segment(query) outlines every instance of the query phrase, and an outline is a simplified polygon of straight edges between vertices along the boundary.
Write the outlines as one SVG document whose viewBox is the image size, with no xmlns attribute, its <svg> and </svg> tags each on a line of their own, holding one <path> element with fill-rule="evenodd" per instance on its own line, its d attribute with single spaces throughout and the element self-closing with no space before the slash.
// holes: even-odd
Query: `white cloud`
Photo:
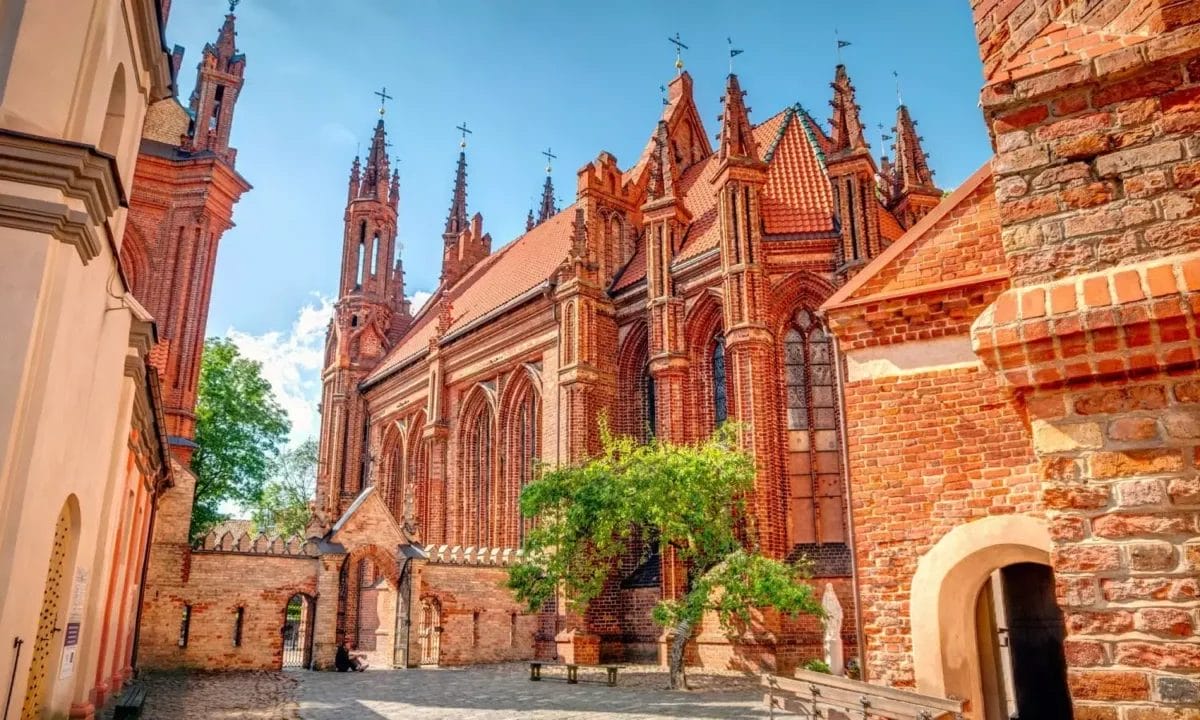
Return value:
<svg viewBox="0 0 1200 720">
<path fill-rule="evenodd" d="M 332 316 L 334 299 L 314 294 L 314 301 L 303 305 L 288 331 L 272 330 L 258 335 L 242 332 L 231 326 L 225 334 L 235 343 L 243 356 L 261 363 L 264 378 L 268 380 L 278 401 L 287 413 L 292 424 L 290 443 L 295 444 L 309 437 L 319 437 L 320 417 L 317 409 L 321 394 L 321 375 L 324 359 L 324 347 L 328 322 Z M 428 300 L 432 293 L 418 290 L 409 298 L 414 315 Z"/>
<path fill-rule="evenodd" d="M 416 291 L 409 297 L 411 313 L 414 315 L 425 305 L 432 295 L 432 292 L 422 291 Z"/>
<path fill-rule="evenodd" d="M 289 331 L 272 330 L 258 335 L 242 332 L 233 327 L 229 328 L 226 334 L 238 347 L 242 355 L 262 364 L 264 378 L 269 381 L 277 399 L 287 413 L 292 424 L 290 441 L 294 444 L 319 434 L 320 421 L 317 409 L 321 392 L 321 375 L 327 324 L 332 315 L 333 299 L 313 294 L 316 302 L 303 305 Z"/>
</svg>

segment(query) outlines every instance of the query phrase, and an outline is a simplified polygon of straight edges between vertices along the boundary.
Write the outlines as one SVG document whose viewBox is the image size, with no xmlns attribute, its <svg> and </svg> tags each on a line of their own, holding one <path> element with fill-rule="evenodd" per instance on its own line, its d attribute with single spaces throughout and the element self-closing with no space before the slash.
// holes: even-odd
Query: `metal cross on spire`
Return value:
<svg viewBox="0 0 1200 720">
<path fill-rule="evenodd" d="M 681 74 L 684 66 L 681 55 L 682 50 L 689 49 L 687 45 L 683 43 L 679 33 L 677 32 L 674 38 L 668 37 L 668 41 L 676 46 L 676 57 L 675 66 L 678 74 Z"/>
<path fill-rule="evenodd" d="M 734 59 L 737 55 L 742 54 L 745 50 L 733 48 L 731 37 L 727 37 L 727 41 L 729 48 L 729 73 L 733 75 L 733 67 Z"/>
<path fill-rule="evenodd" d="M 551 148 L 548 147 L 542 154 L 547 158 L 546 172 L 550 174 L 552 167 L 552 160 L 557 158 L 557 156 L 553 154 Z"/>
<path fill-rule="evenodd" d="M 385 113 L 385 107 L 386 101 L 394 98 L 387 93 L 385 85 L 381 90 L 372 93 L 380 97 L 379 115 L 382 117 Z"/>
<path fill-rule="evenodd" d="M 467 145 L 466 135 L 474 133 L 468 128 L 465 120 L 464 122 L 455 128 L 461 132 L 460 149 L 464 149 Z"/>
</svg>

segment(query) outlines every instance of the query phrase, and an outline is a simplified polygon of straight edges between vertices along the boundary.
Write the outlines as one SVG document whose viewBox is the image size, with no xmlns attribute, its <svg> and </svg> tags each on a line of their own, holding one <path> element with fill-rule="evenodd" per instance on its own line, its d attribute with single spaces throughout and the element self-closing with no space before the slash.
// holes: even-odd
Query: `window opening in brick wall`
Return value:
<svg viewBox="0 0 1200 720">
<path fill-rule="evenodd" d="M 514 611 L 510 613 L 510 647 L 516 647 L 517 643 L 518 623 L 518 614 Z"/>
<path fill-rule="evenodd" d="M 642 374 L 644 416 L 646 419 L 647 430 L 650 437 L 656 436 L 656 396 L 654 379 L 650 372 L 648 363 L 643 367 Z"/>
<path fill-rule="evenodd" d="M 186 648 L 188 644 L 189 639 L 192 610 L 192 605 L 184 605 L 182 612 L 178 642 L 179 648 Z"/>
<path fill-rule="evenodd" d="M 810 311 L 801 308 L 794 315 L 784 341 L 784 362 L 787 403 L 787 471 L 790 488 L 794 533 L 791 543 L 839 543 L 845 541 L 844 515 L 840 453 L 841 442 L 836 415 L 836 384 L 834 378 L 832 348 L 828 332 Z"/>
<path fill-rule="evenodd" d="M 472 632 L 473 634 L 472 639 L 473 647 L 478 647 L 480 643 L 480 611 L 477 610 L 472 613 Z"/>
<path fill-rule="evenodd" d="M 711 361 L 713 384 L 713 395 L 714 419 L 716 426 L 720 426 L 727 420 L 728 415 L 725 344 L 723 336 L 719 335 L 714 339 L 711 352 Z"/>
<path fill-rule="evenodd" d="M 540 422 L 539 410 L 540 396 L 529 387 L 521 400 L 515 425 L 516 437 L 516 464 L 517 492 L 515 497 L 511 498 L 512 510 L 516 518 L 516 546 L 521 545 L 525 539 L 526 533 L 532 526 L 532 519 L 526 519 L 521 515 L 519 507 L 519 494 L 533 479 L 539 454 Z"/>
<path fill-rule="evenodd" d="M 485 400 L 477 404 L 467 421 L 467 431 L 464 435 L 462 450 L 464 458 L 465 492 L 461 502 L 461 516 L 464 522 L 459 534 L 464 544 L 482 547 L 489 545 L 491 536 L 491 508 L 493 484 L 493 419 L 490 407 Z"/>
<path fill-rule="evenodd" d="M 244 616 L 244 607 L 237 607 L 234 613 L 234 625 L 232 637 L 232 643 L 234 647 L 240 647 L 242 643 L 242 639 Z"/>
</svg>

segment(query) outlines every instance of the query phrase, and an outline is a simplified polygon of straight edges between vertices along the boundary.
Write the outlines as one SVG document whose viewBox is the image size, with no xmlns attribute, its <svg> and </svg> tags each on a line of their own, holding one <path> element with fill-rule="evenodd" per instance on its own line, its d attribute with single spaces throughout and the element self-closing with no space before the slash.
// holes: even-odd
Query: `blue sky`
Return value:
<svg viewBox="0 0 1200 720">
<path fill-rule="evenodd" d="M 576 170 L 605 149 L 624 167 L 636 160 L 661 110 L 660 87 L 674 77 L 674 49 L 665 38 L 678 32 L 689 48 L 683 55 L 708 132 L 715 133 L 728 61 L 727 36 L 744 52 L 735 62 L 754 122 L 798 101 L 819 119 L 827 119 L 836 54 L 834 30 L 853 44 L 842 51 L 877 155 L 881 144 L 875 124 L 893 125 L 896 102 L 895 69 L 940 185 L 951 190 L 987 159 L 991 151 L 976 100 L 982 79 L 967 0 L 817 2 L 813 0 L 664 3 L 617 1 L 598 3 L 527 1 L 401 2 L 397 0 L 246 0 L 237 8 L 240 50 L 247 55 L 246 83 L 236 109 L 233 133 L 240 171 L 254 186 L 234 210 L 235 227 L 221 240 L 207 333 L 232 336 L 249 356 L 259 358 L 293 418 L 295 439 L 315 433 L 320 345 L 338 278 L 347 176 L 356 148 L 369 142 L 382 85 L 392 96 L 386 117 L 392 154 L 401 158 L 400 238 L 409 294 L 432 291 L 440 270 L 440 234 L 447 212 L 459 137 L 454 127 L 465 120 L 473 131 L 468 149 L 468 205 L 481 213 L 497 247 L 516 237 L 543 183 L 546 147 L 556 154 L 554 178 L 561 205 L 573 200 Z M 190 94 L 200 49 L 214 38 L 228 4 L 219 0 L 173 0 L 167 42 L 187 48 L 180 76 L 181 98 Z"/>
</svg>

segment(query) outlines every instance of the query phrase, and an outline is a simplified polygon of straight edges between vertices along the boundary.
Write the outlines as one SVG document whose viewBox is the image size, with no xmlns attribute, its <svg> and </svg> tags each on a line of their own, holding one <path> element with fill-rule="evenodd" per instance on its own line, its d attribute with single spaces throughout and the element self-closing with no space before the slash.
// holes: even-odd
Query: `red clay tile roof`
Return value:
<svg viewBox="0 0 1200 720">
<path fill-rule="evenodd" d="M 787 108 L 754 127 L 755 143 L 769 164 L 767 181 L 762 198 L 762 211 L 766 232 L 773 234 L 791 234 L 833 232 L 833 211 L 832 192 L 815 140 L 799 119 L 799 110 Z M 677 190 L 683 197 L 683 204 L 693 218 L 681 247 L 673 262 L 682 262 L 699 256 L 717 247 L 720 229 L 716 221 L 717 190 L 712 183 L 719 164 L 715 154 L 688 169 L 678 181 Z M 641 245 L 613 286 L 613 291 L 621 291 L 645 278 L 645 258 Z"/>
<path fill-rule="evenodd" d="M 778 143 L 767 155 L 769 166 L 767 182 L 763 190 L 761 207 L 765 231 L 770 234 L 803 234 L 832 232 L 834 211 L 831 187 L 823 164 L 818 155 L 815 142 L 796 113 L 792 111 L 785 116 Z"/>
<path fill-rule="evenodd" d="M 481 261 L 447 291 L 452 309 L 452 320 L 448 333 L 453 333 L 548 280 L 565 258 L 569 249 L 574 215 L 573 204 Z M 435 337 L 438 323 L 438 296 L 429 300 L 414 319 L 413 325 L 400 342 L 368 377 L 365 382 L 373 382 L 407 360 L 427 349 L 429 340 Z"/>
<path fill-rule="evenodd" d="M 894 215 L 881 205 L 877 205 L 877 214 L 879 222 L 881 236 L 886 240 L 890 242 L 894 242 L 904 235 L 904 230 Z"/>
</svg>

